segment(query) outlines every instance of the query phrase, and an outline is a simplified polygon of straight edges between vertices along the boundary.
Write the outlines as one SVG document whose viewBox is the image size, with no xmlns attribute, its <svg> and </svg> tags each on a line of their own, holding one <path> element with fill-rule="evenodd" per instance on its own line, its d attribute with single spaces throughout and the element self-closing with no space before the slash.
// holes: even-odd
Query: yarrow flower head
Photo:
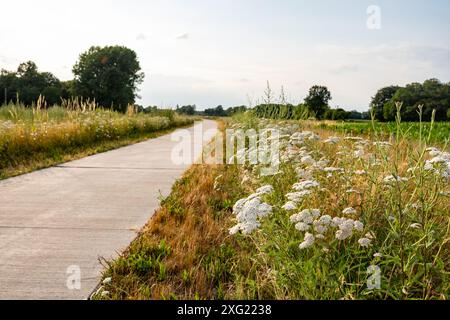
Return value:
<svg viewBox="0 0 450 320">
<path fill-rule="evenodd" d="M 356 214 L 357 213 L 356 209 L 355 209 L 352 207 L 347 207 L 349 208 L 345 208 L 342 212 L 343 214 L 348 215 Z"/>
<path fill-rule="evenodd" d="M 282 210 L 283 209 L 287 211 L 290 211 L 298 209 L 297 208 L 297 207 L 296 203 L 292 201 L 288 201 L 285 205 L 282 206 Z"/>
<path fill-rule="evenodd" d="M 273 186 L 268 185 L 258 189 L 256 193 L 252 194 L 246 198 L 238 200 L 233 207 L 233 212 L 236 216 L 237 221 L 238 223 L 236 225 L 229 229 L 229 233 L 233 235 L 240 231 L 245 234 L 249 234 L 254 230 L 260 227 L 260 223 L 259 220 L 269 215 L 272 211 L 272 206 L 266 203 L 262 203 L 261 196 L 267 194 L 273 192 Z"/>
<path fill-rule="evenodd" d="M 358 241 L 358 242 L 361 247 L 366 247 L 367 249 L 371 243 L 371 239 L 367 238 L 360 238 Z"/>
<path fill-rule="evenodd" d="M 293 184 L 293 189 L 297 191 L 307 190 L 313 188 L 319 187 L 319 183 L 317 181 L 313 180 L 306 180 L 301 182 Z"/>
<path fill-rule="evenodd" d="M 309 247 L 313 245 L 315 240 L 314 235 L 310 233 L 306 232 L 305 235 L 304 240 L 299 246 L 300 249 L 304 249 Z"/>
</svg>

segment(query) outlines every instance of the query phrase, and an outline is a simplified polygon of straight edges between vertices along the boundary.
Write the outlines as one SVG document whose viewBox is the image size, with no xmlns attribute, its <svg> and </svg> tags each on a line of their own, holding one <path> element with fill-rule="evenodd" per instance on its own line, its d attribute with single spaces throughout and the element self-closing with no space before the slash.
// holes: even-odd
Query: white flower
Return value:
<svg viewBox="0 0 450 320">
<path fill-rule="evenodd" d="M 429 147 L 431 148 L 427 148 L 426 151 L 429 152 L 430 155 L 434 157 L 435 156 L 439 155 L 441 152 L 440 150 L 434 147 Z"/>
<path fill-rule="evenodd" d="M 317 181 L 313 180 L 306 180 L 301 182 L 293 184 L 293 189 L 297 191 L 300 191 L 309 189 L 317 187 L 319 187 L 319 183 Z"/>
<path fill-rule="evenodd" d="M 303 199 L 302 198 L 311 194 L 311 191 L 309 190 L 304 190 L 302 191 L 291 193 L 286 194 L 286 198 L 291 201 L 298 202 L 299 202 Z"/>
<path fill-rule="evenodd" d="M 311 156 L 307 155 L 308 156 L 303 156 L 300 161 L 301 161 L 301 163 L 307 164 L 311 164 L 315 163 L 315 161 Z"/>
<path fill-rule="evenodd" d="M 314 225 L 314 229 L 318 234 L 322 234 L 326 233 L 328 229 L 327 226 L 317 223 L 315 224 Z"/>
<path fill-rule="evenodd" d="M 288 201 L 285 205 L 281 206 L 283 207 L 281 208 L 287 211 L 291 211 L 297 209 L 297 207 L 296 203 L 292 201 Z"/>
<path fill-rule="evenodd" d="M 310 179 L 312 176 L 312 172 L 310 170 L 306 170 L 301 168 L 296 168 L 295 170 L 298 177 L 304 179 Z"/>
<path fill-rule="evenodd" d="M 269 194 L 273 192 L 274 190 L 273 186 L 269 185 L 266 185 L 261 187 L 256 190 L 256 193 L 261 195 L 264 194 Z"/>
<path fill-rule="evenodd" d="M 272 206 L 266 203 L 262 203 L 258 193 L 254 193 L 247 197 L 248 198 L 238 200 L 233 207 L 233 213 L 236 214 L 237 224 L 229 230 L 229 234 L 235 234 L 239 231 L 241 231 L 245 234 L 251 233 L 254 230 L 260 227 L 258 219 L 268 216 L 272 211 Z M 265 187 L 264 189 L 259 191 L 267 192 L 269 188 Z"/>
<path fill-rule="evenodd" d="M 353 172 L 355 173 L 353 174 L 360 175 L 365 175 L 367 172 L 364 170 L 357 170 Z"/>
<path fill-rule="evenodd" d="M 264 217 L 271 213 L 272 211 L 272 206 L 266 203 L 263 203 L 258 206 L 258 217 Z"/>
<path fill-rule="evenodd" d="M 354 221 L 354 229 L 360 232 L 362 232 L 364 228 L 364 226 L 362 222 L 358 221 Z"/>
<path fill-rule="evenodd" d="M 105 297 L 109 295 L 111 293 L 108 291 L 102 291 L 101 294 L 102 297 Z"/>
<path fill-rule="evenodd" d="M 106 284 L 110 284 L 112 280 L 112 278 L 110 277 L 105 278 L 102 282 L 102 283 L 106 285 Z"/>
<path fill-rule="evenodd" d="M 352 236 L 353 232 L 354 224 L 354 220 L 350 219 L 343 219 L 339 225 L 338 224 L 339 230 L 336 231 L 336 235 L 335 235 L 338 240 L 344 240 Z"/>
<path fill-rule="evenodd" d="M 298 222 L 295 226 L 296 229 L 303 232 L 309 230 L 310 226 L 307 224 L 303 222 Z"/>
<path fill-rule="evenodd" d="M 330 225 L 332 221 L 332 219 L 330 215 L 324 215 L 320 217 L 319 222 L 323 225 Z"/>
<path fill-rule="evenodd" d="M 359 158 L 363 157 L 365 153 L 363 149 L 358 149 L 354 151 L 354 156 L 355 158 Z"/>
<path fill-rule="evenodd" d="M 381 258 L 384 256 L 380 253 L 378 252 L 374 254 L 373 257 L 377 258 Z"/>
<path fill-rule="evenodd" d="M 256 221 L 248 221 L 246 222 L 241 224 L 240 229 L 242 230 L 243 234 L 249 234 L 260 227 L 260 223 Z"/>
<path fill-rule="evenodd" d="M 391 175 L 388 175 L 383 179 L 384 183 L 389 184 L 393 183 L 394 182 L 403 182 L 408 181 L 408 179 L 403 177 Z"/>
<path fill-rule="evenodd" d="M 340 140 L 340 138 L 338 137 L 333 136 L 331 137 L 327 138 L 329 139 L 324 140 L 325 143 L 334 144 L 338 143 Z"/>
<path fill-rule="evenodd" d="M 240 224 L 238 224 L 229 229 L 229 234 L 232 235 L 233 235 L 239 232 L 240 228 Z"/>
<path fill-rule="evenodd" d="M 358 240 L 358 244 L 359 243 L 361 247 L 367 247 L 371 244 L 371 240 L 367 238 L 361 238 Z"/>
<path fill-rule="evenodd" d="M 348 215 L 356 214 L 357 213 L 356 209 L 355 209 L 351 207 L 347 207 L 349 208 L 345 208 L 342 212 L 343 214 Z"/>
<path fill-rule="evenodd" d="M 365 237 L 369 239 L 374 239 L 376 238 L 374 233 L 373 232 L 369 232 L 365 234 Z"/>
<path fill-rule="evenodd" d="M 305 233 L 304 241 L 299 245 L 300 250 L 301 249 L 304 249 L 309 247 L 313 245 L 314 243 L 315 238 L 314 237 L 311 233 Z"/>
<path fill-rule="evenodd" d="M 414 223 L 410 225 L 410 228 L 417 229 L 421 229 L 422 227 L 423 226 L 419 223 Z"/>
<path fill-rule="evenodd" d="M 243 206 L 247 200 L 247 198 L 243 198 L 245 199 L 241 199 L 237 201 L 233 207 L 233 213 L 237 214 L 239 212 L 242 210 Z"/>
<path fill-rule="evenodd" d="M 322 169 L 324 170 L 322 171 L 330 173 L 337 172 L 344 172 L 344 169 L 340 168 L 332 167 L 326 167 Z"/>
</svg>

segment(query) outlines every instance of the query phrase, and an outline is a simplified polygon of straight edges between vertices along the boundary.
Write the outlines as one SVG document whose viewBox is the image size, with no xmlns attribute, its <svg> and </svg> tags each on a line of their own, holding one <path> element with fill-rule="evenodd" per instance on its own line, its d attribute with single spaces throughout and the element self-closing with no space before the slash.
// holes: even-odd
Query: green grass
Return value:
<svg viewBox="0 0 450 320">
<path fill-rule="evenodd" d="M 337 122 L 333 123 L 329 122 L 325 122 L 318 124 L 319 127 L 324 129 L 333 130 L 344 134 L 363 135 L 372 135 L 376 134 L 387 138 L 397 132 L 397 126 L 395 122 L 386 122 L 388 123 L 377 122 L 373 125 L 370 121 L 359 121 L 357 122 Z M 400 125 L 401 132 L 406 138 L 414 140 L 419 140 L 421 135 L 420 126 L 422 126 L 422 136 L 426 136 L 430 133 L 430 143 L 442 145 L 448 145 L 450 137 L 450 122 L 421 123 L 417 122 L 405 122 Z"/>
<path fill-rule="evenodd" d="M 389 144 L 372 144 L 385 135 L 363 135 L 368 141 L 347 140 L 334 129 L 323 128 L 322 124 L 305 121 L 284 121 L 258 120 L 247 114 L 234 117 L 227 126 L 235 128 L 260 128 L 276 124 L 291 134 L 297 131 L 313 130 L 320 139 L 305 140 L 294 148 L 309 153 L 315 160 L 328 159 L 327 166 L 340 168 L 342 172 L 329 173 L 324 170 L 302 162 L 297 158 L 283 160 L 280 166 L 280 174 L 273 176 L 260 176 L 261 165 L 195 166 L 180 180 L 155 216 L 118 260 L 109 262 L 104 277 L 111 277 L 111 282 L 103 286 L 95 298 L 112 299 L 342 299 L 448 299 L 450 295 L 450 221 L 449 180 L 443 174 L 441 164 L 435 162 L 433 170 L 426 169 L 427 161 L 433 158 L 426 149 L 434 145 L 432 135 L 422 129 L 422 136 L 413 139 L 401 130 L 409 124 L 400 124 Z M 319 209 L 322 214 L 362 221 L 363 229 L 344 240 L 336 239 L 336 229 L 331 227 L 309 247 L 301 249 L 299 245 L 305 240 L 305 233 L 297 229 L 290 216 L 305 209 Z M 274 192 L 258 196 L 273 209 L 269 216 L 260 219 L 261 226 L 249 234 L 229 234 L 228 230 L 238 222 L 231 208 L 237 200 L 252 195 L 258 187 L 270 184 Z M 119 261 L 126 260 L 129 265 L 133 264 L 134 256 L 158 245 L 162 240 L 171 247 L 170 255 L 159 261 L 165 266 L 162 278 L 159 266 L 142 275 L 137 266 L 121 270 Z M 298 202 L 296 210 L 288 211 L 282 208 L 295 183 L 311 178 L 320 184 L 309 196 Z M 374 268 L 380 269 L 380 288 L 369 288 L 369 284 Z M 369 233 L 372 239 L 367 247 L 361 246 L 359 241 Z M 405 181 L 384 182 L 389 175 L 404 177 Z M 329 136 L 340 136 L 340 141 L 334 144 L 323 142 Z M 344 214 L 343 209 L 353 207 L 354 213 Z M 363 155 L 353 156 L 360 147 L 364 150 Z M 298 175 L 306 173 L 311 176 L 307 178 Z M 286 152 L 287 144 L 280 151 Z"/>
<path fill-rule="evenodd" d="M 11 105 L 0 107 L 0 179 L 5 178 L 81 157 L 108 150 L 156 136 L 177 127 L 191 125 L 195 119 L 178 115 L 168 111 L 159 115 L 135 113 L 131 111 L 126 114 L 96 108 L 72 110 L 60 107 L 52 107 L 47 109 L 27 108 L 22 106 Z"/>
</svg>

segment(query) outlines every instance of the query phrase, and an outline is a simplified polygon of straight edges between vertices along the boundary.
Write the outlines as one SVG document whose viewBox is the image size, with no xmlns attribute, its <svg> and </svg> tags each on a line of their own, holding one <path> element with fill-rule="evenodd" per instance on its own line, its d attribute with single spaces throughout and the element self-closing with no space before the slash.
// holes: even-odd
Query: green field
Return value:
<svg viewBox="0 0 450 320">
<path fill-rule="evenodd" d="M 346 134 L 380 136 L 380 138 L 386 138 L 397 133 L 397 126 L 395 122 L 375 122 L 373 125 L 371 121 L 339 122 L 324 121 L 323 123 L 317 124 L 320 128 L 334 130 Z M 425 139 L 429 138 L 429 142 L 441 145 L 446 145 L 449 143 L 450 135 L 450 122 L 436 122 L 432 124 L 429 122 L 422 123 L 416 122 L 402 122 L 400 125 L 400 133 L 405 138 L 415 140 L 420 140 L 421 135 Z"/>
</svg>

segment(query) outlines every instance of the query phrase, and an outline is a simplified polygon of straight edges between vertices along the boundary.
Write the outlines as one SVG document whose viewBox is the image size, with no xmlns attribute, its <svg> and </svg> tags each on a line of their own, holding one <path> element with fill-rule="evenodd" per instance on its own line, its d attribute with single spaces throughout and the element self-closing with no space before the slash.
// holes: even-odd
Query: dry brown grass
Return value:
<svg viewBox="0 0 450 320">
<path fill-rule="evenodd" d="M 232 190 L 214 190 L 214 183 L 219 171 L 224 180 L 235 179 L 236 170 L 227 170 L 223 166 L 195 165 L 188 170 L 182 178 L 175 184 L 171 195 L 162 202 L 161 208 L 156 211 L 153 217 L 140 232 L 137 237 L 119 259 L 110 264 L 105 276 L 110 276 L 114 279 L 112 287 L 108 287 L 112 298 L 121 299 L 167 299 L 171 298 L 186 299 L 208 299 L 217 298 L 228 291 L 226 284 L 231 283 L 226 265 L 232 261 L 223 261 L 233 256 L 226 251 L 243 253 L 242 248 L 238 248 L 237 241 L 228 235 L 228 228 L 231 224 L 231 208 L 226 205 L 234 202 Z M 169 253 L 160 259 L 157 258 L 159 266 L 141 274 L 135 260 L 136 254 L 148 252 L 163 245 Z M 144 260 L 149 261 L 156 256 L 144 255 Z M 218 284 L 223 285 L 223 293 L 218 292 L 217 288 Z"/>
</svg>

